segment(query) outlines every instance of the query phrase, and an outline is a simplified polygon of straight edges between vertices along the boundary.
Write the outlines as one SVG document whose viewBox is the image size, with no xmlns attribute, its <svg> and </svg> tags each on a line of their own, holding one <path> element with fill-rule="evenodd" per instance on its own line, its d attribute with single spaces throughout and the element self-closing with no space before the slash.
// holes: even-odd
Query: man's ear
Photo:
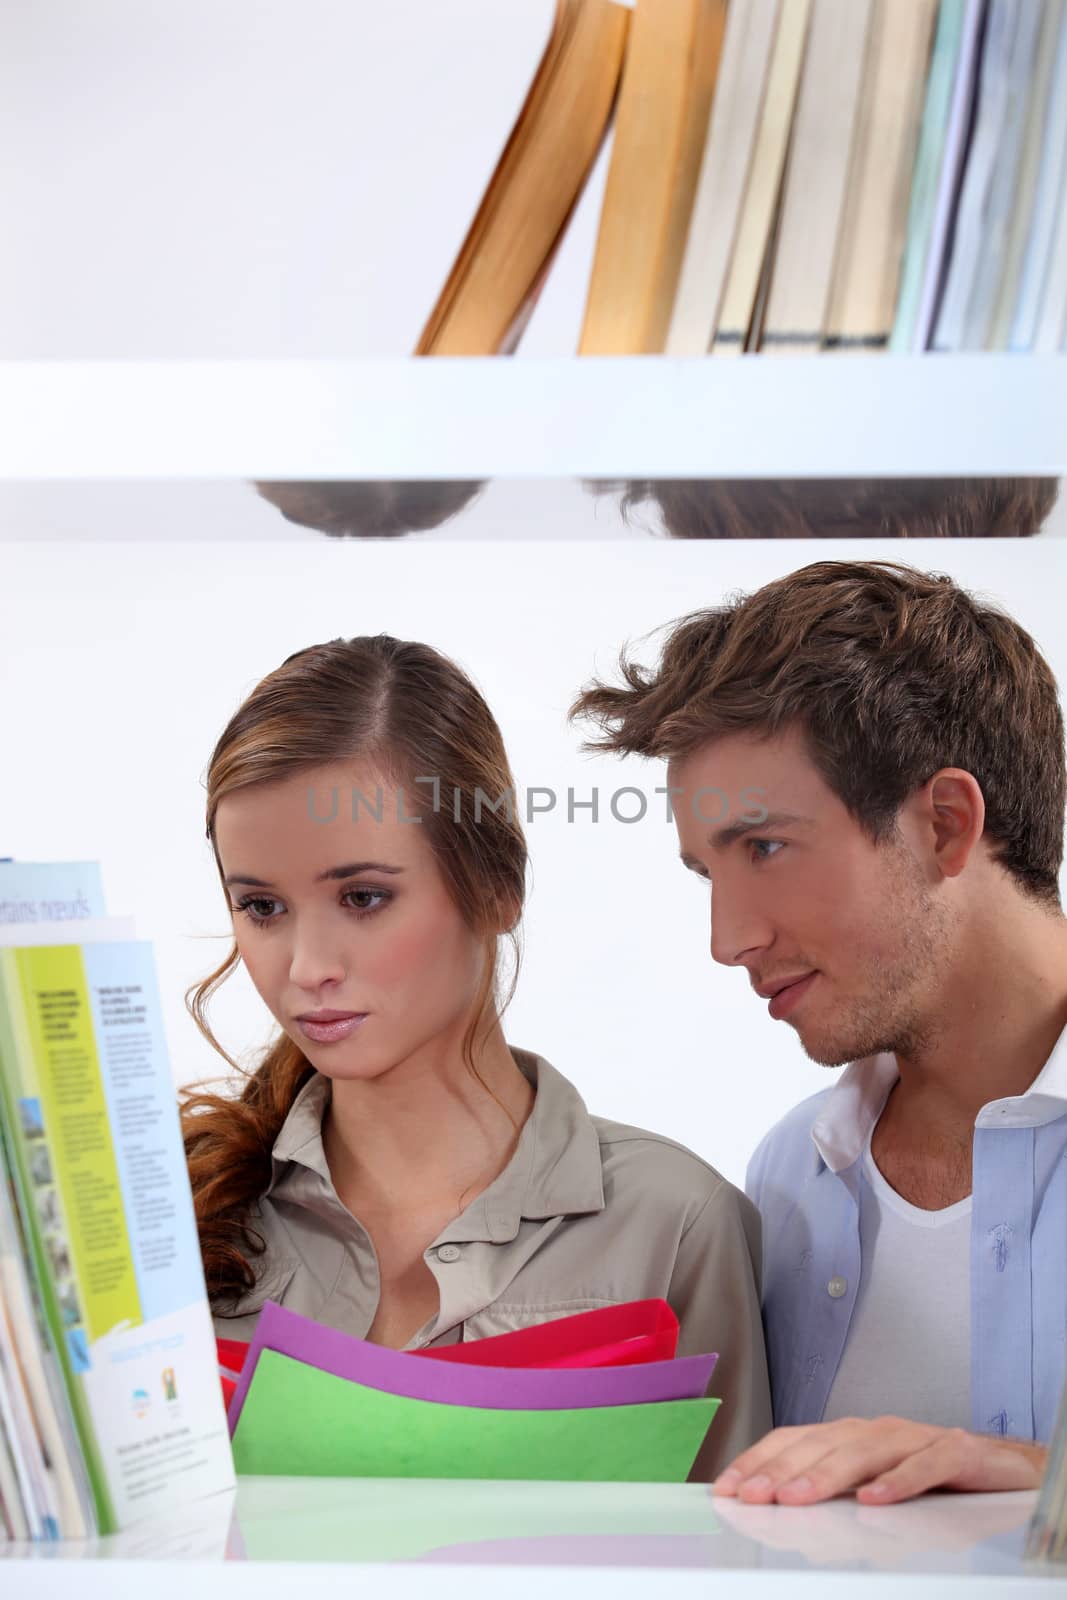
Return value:
<svg viewBox="0 0 1067 1600">
<path fill-rule="evenodd" d="M 965 870 L 984 831 L 985 807 L 981 788 L 974 776 L 963 769 L 945 768 L 935 773 L 924 787 L 921 802 L 932 837 L 936 863 L 943 877 L 956 877 Z"/>
</svg>

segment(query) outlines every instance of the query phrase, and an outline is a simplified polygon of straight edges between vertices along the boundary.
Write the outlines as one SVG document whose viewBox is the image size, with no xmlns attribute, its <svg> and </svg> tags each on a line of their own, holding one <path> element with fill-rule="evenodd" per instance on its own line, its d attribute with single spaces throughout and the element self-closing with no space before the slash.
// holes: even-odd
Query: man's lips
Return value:
<svg viewBox="0 0 1067 1600">
<path fill-rule="evenodd" d="M 818 974 L 814 970 L 809 972 L 777 979 L 770 983 L 758 986 L 756 992 L 769 1001 L 768 1009 L 770 1016 L 776 1020 L 782 1020 L 793 1010 L 807 991 Z"/>
</svg>

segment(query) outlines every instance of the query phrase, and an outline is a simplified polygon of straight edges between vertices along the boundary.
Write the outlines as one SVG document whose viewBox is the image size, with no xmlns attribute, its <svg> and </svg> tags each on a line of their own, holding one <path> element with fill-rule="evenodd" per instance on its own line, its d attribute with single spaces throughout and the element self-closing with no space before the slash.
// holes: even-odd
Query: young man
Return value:
<svg viewBox="0 0 1067 1600">
<path fill-rule="evenodd" d="M 1057 890 L 1064 835 L 1064 731 L 1054 678 L 1031 639 L 1017 623 L 941 578 L 894 563 L 824 562 L 808 566 L 741 599 L 674 624 L 656 669 L 625 664 L 625 686 L 591 685 L 571 709 L 600 728 L 587 747 L 665 758 L 684 864 L 711 884 L 711 955 L 739 969 L 816 1062 L 847 1068 L 834 1085 L 795 1108 L 764 1138 L 749 1168 L 748 1187 L 764 1218 L 764 1311 L 777 1427 L 718 1478 L 717 1491 L 757 1502 L 809 1503 L 854 1488 L 866 1503 L 889 1503 L 937 1486 L 981 1491 L 1037 1486 L 1067 1366 L 1067 927 Z"/>
</svg>

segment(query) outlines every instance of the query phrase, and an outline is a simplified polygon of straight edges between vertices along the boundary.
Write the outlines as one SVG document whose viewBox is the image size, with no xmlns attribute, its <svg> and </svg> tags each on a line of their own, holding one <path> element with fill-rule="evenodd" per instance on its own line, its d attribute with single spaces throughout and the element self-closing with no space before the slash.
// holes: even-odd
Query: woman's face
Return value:
<svg viewBox="0 0 1067 1600">
<path fill-rule="evenodd" d="M 415 817 L 416 795 L 359 763 L 339 762 L 290 779 L 250 786 L 226 796 L 216 809 L 215 840 L 230 901 L 237 946 L 255 986 L 279 1024 L 316 1068 L 331 1078 L 374 1079 L 420 1054 L 431 1063 L 437 1049 L 457 1049 L 470 1018 L 484 969 L 484 944 L 466 925 L 448 891 L 422 822 Z"/>
</svg>

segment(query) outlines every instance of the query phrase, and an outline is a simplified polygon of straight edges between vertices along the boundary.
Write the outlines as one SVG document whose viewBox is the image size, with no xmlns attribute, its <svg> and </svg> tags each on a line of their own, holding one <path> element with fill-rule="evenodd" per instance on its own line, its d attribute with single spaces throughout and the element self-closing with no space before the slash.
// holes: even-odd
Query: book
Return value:
<svg viewBox="0 0 1067 1600">
<path fill-rule="evenodd" d="M 1061 5 L 1059 27 L 1039 171 L 1037 176 L 1032 216 L 1011 327 L 1008 336 L 1008 347 L 1015 351 L 1028 351 L 1035 345 L 1045 289 L 1049 281 L 1058 215 L 1067 193 L 1067 6 Z"/>
<path fill-rule="evenodd" d="M 14 1318 L 14 1345 L 26 1371 L 23 1393 L 32 1410 L 44 1391 L 28 1372 L 38 1355 L 45 1381 L 51 1363 L 57 1428 L 68 1422 L 65 1456 L 76 1500 L 80 1472 L 89 1531 L 108 1533 L 154 1511 L 234 1485 L 233 1466 L 216 1370 L 214 1342 L 172 1081 L 167 1060 L 151 947 L 138 941 L 102 941 L 0 947 L 0 1127 L 11 1202 L 2 1255 L 13 1283 L 22 1259 L 22 1312 Z M 57 1483 L 51 1519 L 38 1517 L 37 1535 L 80 1535 L 70 1492 L 60 1497 Z M 18 1447 L 29 1457 L 34 1431 L 13 1413 L 8 1420 Z M 31 1495 L 30 1511 L 48 1499 L 41 1488 Z"/>
<path fill-rule="evenodd" d="M 1037 353 L 1047 354 L 1067 348 L 1067 193 L 1061 195 L 1045 284 L 1032 348 Z"/>
<path fill-rule="evenodd" d="M 824 343 L 830 350 L 859 352 L 880 350 L 887 347 L 897 304 L 912 183 L 938 0 L 875 0 L 865 74 L 860 93 L 860 110 L 836 255 Z"/>
<path fill-rule="evenodd" d="M 415 348 L 418 355 L 482 355 L 509 351 L 516 344 L 607 129 L 616 94 L 630 19 L 628 9 L 612 0 L 558 0 L 551 33 L 524 104 L 454 264 Z"/>
<path fill-rule="evenodd" d="M 967 126 L 973 99 L 978 40 L 985 0 L 941 0 L 910 197 L 905 251 L 896 310 L 889 348 L 893 353 L 923 350 L 928 337 L 933 305 L 940 286 L 947 235 L 965 155 Z"/>
<path fill-rule="evenodd" d="M 1006 66 L 1004 119 L 992 166 L 981 232 L 981 245 L 958 348 L 975 351 L 990 348 L 999 287 L 1007 264 L 1014 211 L 1028 205 L 1022 166 L 1030 106 L 1036 104 L 1043 132 L 1044 111 L 1036 53 L 1042 25 L 1048 13 L 1044 0 L 1019 0 Z"/>
<path fill-rule="evenodd" d="M 41 923 L 50 924 L 104 917 L 106 913 L 99 863 L 92 862 L 51 863 L 4 861 L 0 863 L 0 926 L 28 927 Z"/>
<path fill-rule="evenodd" d="M 750 341 L 758 344 L 777 235 L 777 220 L 780 216 L 779 199 L 807 45 L 813 0 L 781 0 L 770 60 L 767 83 L 736 233 L 731 249 L 712 344 L 714 355 L 741 355 Z"/>
<path fill-rule="evenodd" d="M 537 295 L 514 353 L 516 359 L 573 358 L 580 344 L 585 298 L 591 273 L 613 142 L 614 124 L 607 129 L 603 143 L 555 253 L 543 287 Z"/>
<path fill-rule="evenodd" d="M 711 347 L 734 240 L 736 236 L 763 108 L 781 0 L 747 0 L 746 4 L 731 6 L 727 14 L 719 74 L 665 349 L 672 356 L 705 355 Z"/>
<path fill-rule="evenodd" d="M 780 207 L 781 213 L 759 350 L 772 355 L 814 353 L 821 348 L 825 334 L 837 242 L 840 232 L 875 0 L 815 0 L 797 103 Z"/>
<path fill-rule="evenodd" d="M 996 351 L 1008 348 L 1022 277 L 1026 249 L 1034 227 L 1038 182 L 1047 141 L 1053 130 L 1049 126 L 1050 101 L 1057 61 L 1057 48 L 1067 7 L 1064 0 L 1042 0 L 1041 14 L 1037 20 L 1030 86 L 1023 98 L 1020 119 L 1023 129 L 1017 176 L 1014 185 L 1001 267 L 988 327 L 982 347 Z"/>
<path fill-rule="evenodd" d="M 718 74 L 727 9 L 726 0 L 641 0 L 635 8 L 620 86 L 612 152 L 579 348 L 580 353 L 596 355 L 662 352 L 666 339 Z"/>
<path fill-rule="evenodd" d="M 991 0 L 983 40 L 977 86 L 974 126 L 964 167 L 945 282 L 931 341 L 933 349 L 961 350 L 984 245 L 984 225 L 989 209 L 998 152 L 1008 115 L 1011 59 L 1019 20 L 1019 0 Z"/>
<path fill-rule="evenodd" d="M 0 1126 L 0 1343 L 7 1395 L 0 1431 L 6 1460 L 16 1479 L 1 1489 L 10 1536 L 23 1538 L 86 1537 L 97 1527 L 91 1487 L 78 1444 L 74 1416 L 64 1387 L 53 1336 L 44 1313 L 31 1262 L 27 1238 L 15 1207 L 13 1171 L 5 1134 Z M 15 1463 L 30 1456 L 35 1484 L 27 1488 L 25 1470 L 18 1472 Z"/>
</svg>

